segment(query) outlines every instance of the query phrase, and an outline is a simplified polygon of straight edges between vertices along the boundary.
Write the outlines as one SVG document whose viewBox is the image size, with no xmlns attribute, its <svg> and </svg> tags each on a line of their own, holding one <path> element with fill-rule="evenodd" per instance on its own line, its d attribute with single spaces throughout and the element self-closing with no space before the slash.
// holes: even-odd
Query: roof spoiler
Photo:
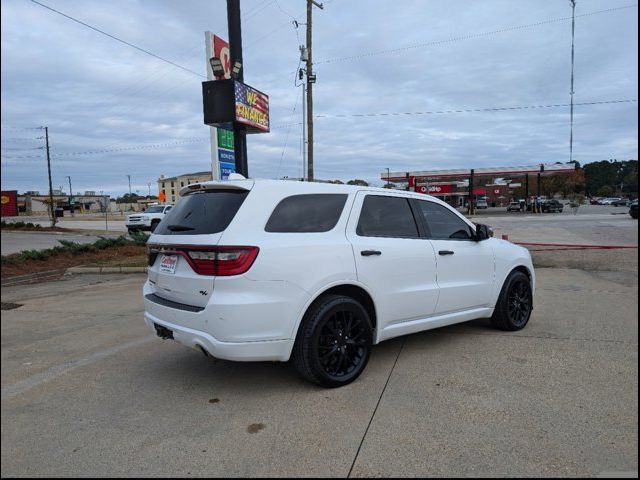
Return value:
<svg viewBox="0 0 640 480">
<path fill-rule="evenodd" d="M 242 176 L 236 173 L 237 177 L 232 179 L 230 175 L 230 180 L 200 182 L 188 185 L 180 190 L 180 197 L 190 192 L 200 190 L 239 190 L 250 191 L 254 185 L 254 180 L 244 178 L 238 179 Z"/>
</svg>

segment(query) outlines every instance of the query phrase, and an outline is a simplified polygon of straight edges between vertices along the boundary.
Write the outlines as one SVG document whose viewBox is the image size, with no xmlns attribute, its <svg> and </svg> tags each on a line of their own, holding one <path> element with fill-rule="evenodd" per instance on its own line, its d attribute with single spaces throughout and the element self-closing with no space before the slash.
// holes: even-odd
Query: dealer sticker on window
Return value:
<svg viewBox="0 0 640 480">
<path fill-rule="evenodd" d="M 160 263 L 159 272 L 164 273 L 174 274 L 176 269 L 177 261 L 177 255 L 163 255 Z"/>
</svg>

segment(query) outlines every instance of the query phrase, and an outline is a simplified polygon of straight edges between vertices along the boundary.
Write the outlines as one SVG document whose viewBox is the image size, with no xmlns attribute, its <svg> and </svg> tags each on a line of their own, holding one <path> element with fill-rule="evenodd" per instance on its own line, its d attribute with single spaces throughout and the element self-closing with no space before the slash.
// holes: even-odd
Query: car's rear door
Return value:
<svg viewBox="0 0 640 480">
<path fill-rule="evenodd" d="M 187 192 L 165 216 L 148 242 L 149 258 L 149 280 L 154 290 L 153 294 L 167 300 L 191 306 L 202 307 L 206 305 L 213 291 L 215 276 L 213 272 L 214 265 L 217 260 L 216 249 L 225 230 L 232 220 L 249 193 L 252 182 L 246 187 L 240 187 L 230 184 L 224 188 L 220 186 Z M 240 252 L 241 256 L 251 252 Z"/>
<path fill-rule="evenodd" d="M 438 287 L 436 281 L 436 264 L 434 252 L 429 241 L 421 237 L 408 197 L 374 192 L 360 191 L 356 196 L 347 227 L 347 236 L 352 245 L 357 271 L 357 278 L 369 291 L 373 296 L 377 311 L 379 331 L 392 324 L 426 317 L 434 312 L 438 296 Z"/>
<path fill-rule="evenodd" d="M 435 251 L 437 266 L 437 282 L 440 292 L 436 308 L 436 314 L 443 314 L 490 306 L 493 288 L 495 264 L 493 248 L 490 241 L 475 241 L 472 227 L 454 211 L 446 206 L 430 200 L 413 199 L 415 209 L 420 215 L 420 219 L 424 221 L 428 231 L 428 235 Z"/>
</svg>

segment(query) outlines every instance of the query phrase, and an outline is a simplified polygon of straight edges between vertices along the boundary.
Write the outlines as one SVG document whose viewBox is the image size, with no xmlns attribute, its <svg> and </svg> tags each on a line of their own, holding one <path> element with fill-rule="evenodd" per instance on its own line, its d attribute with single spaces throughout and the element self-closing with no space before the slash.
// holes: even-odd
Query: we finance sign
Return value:
<svg viewBox="0 0 640 480">
<path fill-rule="evenodd" d="M 236 121 L 254 128 L 262 132 L 270 132 L 269 117 L 269 99 L 267 95 L 243 83 L 235 81 L 235 91 Z"/>
</svg>

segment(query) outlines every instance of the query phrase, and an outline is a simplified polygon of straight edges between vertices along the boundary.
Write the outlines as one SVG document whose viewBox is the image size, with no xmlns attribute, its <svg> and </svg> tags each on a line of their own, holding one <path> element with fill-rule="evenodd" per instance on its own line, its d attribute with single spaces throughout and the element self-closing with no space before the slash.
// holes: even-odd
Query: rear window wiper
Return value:
<svg viewBox="0 0 640 480">
<path fill-rule="evenodd" d="M 167 226 L 167 229 L 173 232 L 176 231 L 187 231 L 196 230 L 194 229 L 196 228 L 183 225 L 171 225 Z"/>
</svg>

